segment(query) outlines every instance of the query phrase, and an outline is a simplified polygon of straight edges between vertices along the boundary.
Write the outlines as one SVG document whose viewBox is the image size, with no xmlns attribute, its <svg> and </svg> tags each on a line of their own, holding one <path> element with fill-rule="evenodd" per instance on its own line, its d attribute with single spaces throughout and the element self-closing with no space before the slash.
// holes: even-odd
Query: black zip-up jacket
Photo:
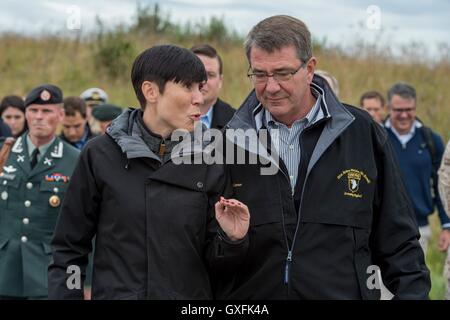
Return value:
<svg viewBox="0 0 450 320">
<path fill-rule="evenodd" d="M 63 203 L 52 242 L 53 262 L 49 268 L 49 299 L 83 299 L 83 286 L 68 288 L 67 283 L 76 284 L 75 278 L 68 278 L 76 273 L 69 266 L 78 266 L 84 277 L 88 254 L 91 250 L 92 237 L 96 236 L 92 285 L 92 299 L 212 299 L 212 294 L 208 271 L 219 273 L 221 268 L 231 269 L 238 266 L 234 261 L 241 261 L 240 254 L 246 252 L 247 238 L 231 244 L 221 233 L 216 232 L 213 206 L 220 195 L 227 195 L 223 166 L 199 164 L 175 164 L 171 161 L 162 163 L 143 141 L 135 119 L 139 111 L 127 110 L 112 123 L 106 134 L 90 140 L 81 153 L 79 161 L 74 172 Z M 194 144 L 193 155 L 201 153 L 203 149 Z M 232 264 L 227 263 L 229 257 Z"/>
<path fill-rule="evenodd" d="M 323 97 L 321 107 L 325 117 L 307 128 L 300 134 L 301 156 L 296 187 L 293 196 L 286 171 L 281 159 L 279 164 L 271 157 L 264 156 L 260 149 L 253 149 L 247 145 L 234 141 L 236 149 L 245 149 L 248 155 L 255 152 L 264 159 L 272 161 L 267 165 L 257 164 L 240 164 L 228 165 L 235 198 L 247 204 L 251 212 L 248 253 L 239 270 L 218 281 L 217 297 L 221 299 L 379 299 L 380 294 L 375 277 L 373 264 L 380 268 L 385 286 L 399 299 L 427 299 L 430 288 L 429 272 L 424 262 L 424 256 L 418 241 L 419 235 L 412 207 L 405 191 L 385 130 L 373 121 L 365 111 L 340 103 L 322 78 L 314 77 L 312 85 Z M 226 129 L 259 129 L 262 124 L 262 108 L 253 91 L 229 123 Z M 270 166 L 278 168 L 276 175 L 261 175 L 261 169 Z"/>
<path fill-rule="evenodd" d="M 226 124 L 230 121 L 234 114 L 236 110 L 227 103 L 218 98 L 216 102 L 213 106 L 213 113 L 212 117 L 211 128 L 219 129 L 220 130 L 224 128 Z"/>
</svg>

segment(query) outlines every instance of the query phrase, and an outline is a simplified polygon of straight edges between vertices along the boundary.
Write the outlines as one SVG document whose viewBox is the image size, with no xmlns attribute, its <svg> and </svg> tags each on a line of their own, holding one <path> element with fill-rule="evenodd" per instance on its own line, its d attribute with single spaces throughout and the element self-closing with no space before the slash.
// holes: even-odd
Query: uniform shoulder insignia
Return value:
<svg viewBox="0 0 450 320">
<path fill-rule="evenodd" d="M 19 137 L 15 143 L 11 151 L 15 153 L 22 153 L 23 151 L 22 137 Z"/>
<path fill-rule="evenodd" d="M 55 158 L 62 158 L 63 154 L 63 142 L 60 141 L 56 146 L 55 144 L 53 151 L 51 152 L 51 156 Z"/>
</svg>

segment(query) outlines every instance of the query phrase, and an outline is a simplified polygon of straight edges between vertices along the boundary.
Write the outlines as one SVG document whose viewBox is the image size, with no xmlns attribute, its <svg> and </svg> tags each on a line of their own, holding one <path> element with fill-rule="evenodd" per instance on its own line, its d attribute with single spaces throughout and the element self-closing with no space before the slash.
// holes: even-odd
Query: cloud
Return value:
<svg viewBox="0 0 450 320">
<path fill-rule="evenodd" d="M 203 21 L 211 16 L 222 17 L 227 25 L 244 35 L 260 20 L 274 14 L 290 14 L 303 20 L 309 27 L 314 38 L 321 39 L 326 37 L 329 42 L 341 43 L 351 41 L 355 32 L 368 39 L 376 38 L 378 32 L 389 34 L 392 41 L 399 43 L 415 41 L 422 42 L 431 47 L 440 42 L 450 43 L 450 21 L 447 16 L 450 11 L 450 1 L 442 0 L 419 1 L 399 0 L 395 1 L 381 0 L 344 0 L 331 2 L 323 0 L 310 1 L 298 0 L 249 0 L 245 1 L 235 0 L 217 0 L 207 2 L 203 0 L 172 0 L 158 1 L 152 0 L 128 1 L 112 0 L 61 0 L 57 1 L 43 0 L 34 1 L 16 0 L 1 0 L 0 5 L 0 31 L 13 31 L 30 34 L 36 34 L 43 30 L 56 31 L 65 29 L 69 14 L 66 9 L 75 3 L 80 9 L 83 32 L 93 31 L 96 26 L 95 17 L 99 16 L 107 27 L 119 24 L 131 24 L 135 16 L 138 3 L 142 6 L 153 6 L 157 1 L 164 15 L 169 14 L 171 21 L 179 23 Z M 381 31 L 370 30 L 364 27 L 369 14 L 365 11 L 369 5 L 377 5 L 381 11 Z"/>
</svg>

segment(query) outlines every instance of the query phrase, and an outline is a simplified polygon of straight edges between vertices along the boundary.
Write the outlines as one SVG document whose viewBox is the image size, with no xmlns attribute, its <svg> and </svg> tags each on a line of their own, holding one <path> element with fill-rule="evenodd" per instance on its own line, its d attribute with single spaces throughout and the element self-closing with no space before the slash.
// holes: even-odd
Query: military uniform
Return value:
<svg viewBox="0 0 450 320">
<path fill-rule="evenodd" d="M 446 147 L 443 157 L 441 165 L 439 171 L 439 188 L 440 196 L 447 214 L 450 218 L 450 140 Z"/>
<path fill-rule="evenodd" d="M 442 202 L 446 211 L 447 215 L 450 215 L 450 140 L 446 147 L 443 157 L 441 165 L 439 171 L 439 190 Z M 447 257 L 444 266 L 444 278 L 447 283 L 447 287 L 445 295 L 445 300 L 450 300 L 450 246 L 447 251 Z"/>
<path fill-rule="evenodd" d="M 16 141 L 0 176 L 0 296 L 37 298 L 48 296 L 47 283 L 47 268 L 52 258 L 50 243 L 54 230 L 59 210 L 78 157 L 79 151 L 56 137 L 48 147 L 47 151 L 42 155 L 33 169 L 31 167 L 27 139 L 27 132 Z"/>
<path fill-rule="evenodd" d="M 99 88 L 89 88 L 83 92 L 80 96 L 85 102 L 87 107 L 87 115 L 88 123 L 93 133 L 98 134 L 102 134 L 99 123 L 95 121 L 95 119 L 91 116 L 92 108 L 98 105 L 106 103 L 108 100 L 108 96 L 105 91 Z"/>
</svg>

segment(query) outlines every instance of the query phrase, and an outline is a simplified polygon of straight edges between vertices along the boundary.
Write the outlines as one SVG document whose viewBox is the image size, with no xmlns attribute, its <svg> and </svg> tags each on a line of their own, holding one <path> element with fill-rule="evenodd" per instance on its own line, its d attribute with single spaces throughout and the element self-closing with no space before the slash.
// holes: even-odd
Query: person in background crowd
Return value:
<svg viewBox="0 0 450 320">
<path fill-rule="evenodd" d="M 338 98 L 339 95 L 339 84 L 336 78 L 328 72 L 323 70 L 318 70 L 320 69 L 316 70 L 315 69 L 315 74 L 322 76 L 327 82 L 334 93 Z"/>
<path fill-rule="evenodd" d="M 94 107 L 98 105 L 108 103 L 108 97 L 107 93 L 103 90 L 99 88 L 90 88 L 81 93 L 80 97 L 86 102 L 86 117 L 89 125 L 92 132 L 96 134 L 100 134 L 101 130 L 97 123 L 94 120 L 92 116 L 92 111 Z"/>
<path fill-rule="evenodd" d="M 98 126 L 100 130 L 100 134 L 104 134 L 109 124 L 123 112 L 123 109 L 118 106 L 110 104 L 103 104 L 94 107 L 92 111 L 92 117 L 94 121 L 92 122 Z"/>
<path fill-rule="evenodd" d="M 235 109 L 218 97 L 223 83 L 223 65 L 222 60 L 215 48 L 207 44 L 192 46 L 191 51 L 197 55 L 204 65 L 206 70 L 208 79 L 202 88 L 202 93 L 204 97 L 204 103 L 199 107 L 202 114 L 201 119 L 202 123 L 208 128 L 222 129 L 234 115 Z"/>
<path fill-rule="evenodd" d="M 439 191 L 444 208 L 448 216 L 450 216 L 450 140 L 445 149 L 440 168 L 438 173 Z"/>
<path fill-rule="evenodd" d="M 420 243 L 426 255 L 431 235 L 431 230 L 428 217 L 437 209 L 442 229 L 439 236 L 438 247 L 440 251 L 447 251 L 450 246 L 450 219 L 446 214 L 438 190 L 438 171 L 444 151 L 444 146 L 441 137 L 423 124 L 416 116 L 417 101 L 416 90 L 409 84 L 399 81 L 390 88 L 387 95 L 389 115 L 384 124 L 398 160 L 400 172 L 413 205 L 416 218 L 421 236 Z M 450 255 L 446 256 L 447 263 L 449 263 Z"/>
<path fill-rule="evenodd" d="M 363 94 L 360 98 L 360 107 L 368 112 L 374 120 L 378 123 L 382 125 L 385 115 L 385 100 L 383 96 L 379 92 L 375 91 L 368 91 Z"/>
<path fill-rule="evenodd" d="M 438 173 L 439 175 L 438 181 L 439 183 L 439 191 L 446 213 L 450 218 L 450 141 L 448 141 L 442 160 L 440 168 Z M 450 300 L 450 246 L 447 250 L 447 259 L 444 265 L 444 277 L 447 281 L 446 285 L 447 287 L 445 297 L 446 300 Z"/>
<path fill-rule="evenodd" d="M 44 299 L 48 297 L 47 274 L 47 268 L 51 260 L 50 240 L 53 234 L 61 204 L 66 194 L 67 187 L 70 180 L 78 158 L 79 151 L 56 136 L 56 130 L 64 116 L 62 91 L 56 86 L 49 84 L 45 84 L 33 88 L 25 99 L 25 114 L 29 129 L 17 139 L 10 152 L 2 173 L 0 177 L 0 299 Z"/>
<path fill-rule="evenodd" d="M 92 133 L 88 124 L 87 123 L 86 105 L 84 100 L 79 97 L 75 96 L 70 96 L 72 97 L 67 97 L 63 100 L 63 104 L 65 113 L 64 118 L 62 124 L 62 128 L 61 139 L 67 142 L 78 149 L 81 150 L 87 142 L 87 141 L 96 136 L 96 135 Z"/>
<path fill-rule="evenodd" d="M 16 138 L 22 135 L 27 129 L 25 118 L 25 107 L 23 99 L 20 96 L 11 95 L 3 98 L 0 104 L 0 117 L 6 125 L 8 125 L 11 131 L 12 135 Z"/>
</svg>

